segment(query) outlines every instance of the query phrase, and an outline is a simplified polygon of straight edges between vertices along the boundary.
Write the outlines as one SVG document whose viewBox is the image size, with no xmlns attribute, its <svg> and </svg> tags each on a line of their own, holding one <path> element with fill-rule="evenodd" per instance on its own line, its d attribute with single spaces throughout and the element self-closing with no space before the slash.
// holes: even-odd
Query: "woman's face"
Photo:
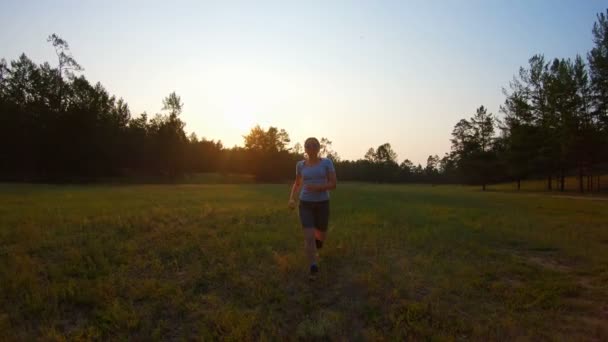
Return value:
<svg viewBox="0 0 608 342">
<path fill-rule="evenodd" d="M 304 146 L 306 154 L 310 157 L 315 157 L 318 155 L 319 151 L 319 147 L 315 141 L 307 141 Z"/>
</svg>

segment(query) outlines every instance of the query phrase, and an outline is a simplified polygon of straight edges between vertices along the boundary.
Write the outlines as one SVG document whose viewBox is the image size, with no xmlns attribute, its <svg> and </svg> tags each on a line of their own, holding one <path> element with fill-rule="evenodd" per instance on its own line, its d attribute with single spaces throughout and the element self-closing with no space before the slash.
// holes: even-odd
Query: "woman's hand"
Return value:
<svg viewBox="0 0 608 342">
<path fill-rule="evenodd" d="M 296 201 L 294 199 L 290 199 L 288 203 L 289 210 L 290 209 L 295 209 L 296 205 Z"/>
</svg>

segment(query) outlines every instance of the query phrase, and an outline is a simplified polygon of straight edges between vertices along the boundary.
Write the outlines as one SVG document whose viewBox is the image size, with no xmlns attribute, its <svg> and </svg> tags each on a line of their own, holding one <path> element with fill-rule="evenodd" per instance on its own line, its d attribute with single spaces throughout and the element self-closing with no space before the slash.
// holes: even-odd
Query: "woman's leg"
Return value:
<svg viewBox="0 0 608 342">
<path fill-rule="evenodd" d="M 303 230 L 305 241 L 305 251 L 310 265 L 316 265 L 317 261 L 316 254 L 317 254 L 314 234 L 315 230 L 314 203 L 304 202 L 306 201 L 300 201 L 299 210 L 299 214 Z"/>
<path fill-rule="evenodd" d="M 329 201 L 321 202 L 317 204 L 314 215 L 315 217 L 315 226 L 316 228 L 314 233 L 316 242 L 316 247 L 321 248 L 327 236 L 327 232 L 329 220 Z"/>
<path fill-rule="evenodd" d="M 317 249 L 318 249 L 322 248 L 324 240 L 325 240 L 326 236 L 326 232 L 320 230 L 316 228 L 314 230 L 315 242 Z"/>
<path fill-rule="evenodd" d="M 317 265 L 317 251 L 315 241 L 315 237 L 314 233 L 316 229 L 312 227 L 308 227 L 303 229 L 305 238 L 305 248 L 307 257 L 310 265 Z"/>
</svg>

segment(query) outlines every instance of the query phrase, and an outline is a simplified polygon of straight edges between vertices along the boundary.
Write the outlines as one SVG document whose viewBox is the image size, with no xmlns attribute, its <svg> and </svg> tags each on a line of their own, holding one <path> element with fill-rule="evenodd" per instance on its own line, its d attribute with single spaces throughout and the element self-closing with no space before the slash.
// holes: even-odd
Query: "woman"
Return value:
<svg viewBox="0 0 608 342">
<path fill-rule="evenodd" d="M 304 145 L 307 158 L 297 163 L 296 168 L 296 178 L 291 190 L 289 202 L 289 207 L 293 209 L 296 205 L 296 194 L 299 193 L 299 215 L 305 238 L 306 253 L 310 264 L 310 276 L 313 280 L 319 270 L 317 256 L 317 249 L 321 248 L 325 239 L 328 226 L 329 216 L 329 190 L 336 189 L 336 175 L 333 163 L 330 159 L 319 157 L 320 145 L 319 141 L 315 137 L 307 138 Z"/>
</svg>

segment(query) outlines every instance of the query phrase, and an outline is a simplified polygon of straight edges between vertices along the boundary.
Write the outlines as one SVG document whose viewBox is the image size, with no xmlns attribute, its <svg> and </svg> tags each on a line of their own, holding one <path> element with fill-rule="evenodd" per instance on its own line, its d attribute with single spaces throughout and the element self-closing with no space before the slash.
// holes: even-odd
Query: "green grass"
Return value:
<svg viewBox="0 0 608 342">
<path fill-rule="evenodd" d="M 476 188 L 343 184 L 333 193 L 329 238 L 321 254 L 321 272 L 316 282 L 308 282 L 302 235 L 296 214 L 286 208 L 288 185 L 163 185 L 117 186 L 57 186 L 0 184 L 0 340 L 68 339 L 157 340 L 294 340 L 299 339 L 376 340 L 380 339 L 491 340 L 593 340 L 608 339 L 608 202 L 500 193 L 483 193 Z"/>
</svg>

